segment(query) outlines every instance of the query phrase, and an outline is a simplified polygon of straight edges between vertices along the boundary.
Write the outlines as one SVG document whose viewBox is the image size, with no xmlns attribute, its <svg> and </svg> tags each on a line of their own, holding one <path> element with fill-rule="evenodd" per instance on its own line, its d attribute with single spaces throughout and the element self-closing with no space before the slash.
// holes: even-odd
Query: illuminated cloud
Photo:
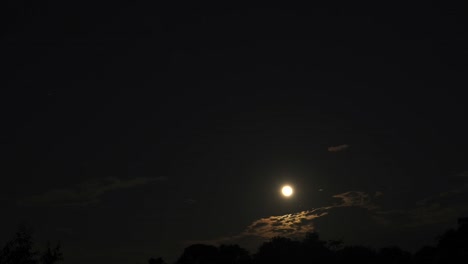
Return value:
<svg viewBox="0 0 468 264">
<path fill-rule="evenodd" d="M 351 207 L 353 206 L 365 208 L 371 210 L 376 209 L 379 207 L 374 204 L 373 203 L 373 198 L 378 197 L 383 195 L 383 193 L 381 192 L 376 192 L 373 197 L 365 192 L 353 191 L 343 193 L 332 196 L 335 198 L 341 198 L 342 202 L 341 207 Z"/>
<path fill-rule="evenodd" d="M 357 191 L 346 192 L 332 196 L 341 200 L 341 202 L 333 205 L 313 209 L 284 215 L 266 217 L 253 221 L 244 231 L 237 235 L 229 237 L 224 237 L 212 240 L 196 241 L 187 241 L 187 244 L 201 243 L 204 244 L 214 244 L 214 245 L 235 243 L 238 244 L 243 244 L 243 242 L 256 241 L 261 242 L 277 236 L 292 238 L 302 238 L 306 233 L 315 232 L 314 220 L 328 215 L 331 210 L 347 207 L 356 207 L 371 210 L 379 208 L 372 203 L 372 198 L 383 195 L 381 192 L 374 195 L 370 195 L 366 193 Z"/>
<path fill-rule="evenodd" d="M 350 228 L 359 229 L 364 221 L 367 229 L 373 228 L 377 232 L 382 232 L 382 228 L 391 233 L 410 232 L 416 227 L 435 225 L 447 227 L 463 215 L 468 213 L 468 172 L 446 178 L 451 182 L 444 191 L 416 202 L 413 207 L 406 209 L 399 209 L 385 210 L 375 203 L 384 197 L 384 193 L 378 191 L 371 193 L 359 191 L 350 191 L 333 195 L 338 201 L 331 205 L 284 215 L 270 216 L 255 220 L 237 235 L 201 241 L 186 241 L 187 245 L 197 243 L 217 245 L 224 244 L 239 244 L 255 251 L 258 245 L 276 236 L 298 239 L 303 238 L 306 233 L 316 231 L 316 225 L 320 226 L 321 230 L 328 228 L 337 229 L 324 224 L 326 223 L 335 222 L 337 217 L 343 217 L 345 210 L 347 215 L 355 211 L 354 220 L 350 221 L 343 229 Z M 357 237 L 355 243 L 363 243 Z"/>
<path fill-rule="evenodd" d="M 250 236 L 253 235 L 268 239 L 276 236 L 295 237 L 302 237 L 309 232 L 314 232 L 313 220 L 328 215 L 330 210 L 342 207 L 358 207 L 373 210 L 379 207 L 373 204 L 373 198 L 384 194 L 378 193 L 373 196 L 364 192 L 354 191 L 350 191 L 341 194 L 333 195 L 333 197 L 341 199 L 341 203 L 333 205 L 295 213 L 279 216 L 272 216 L 254 221 L 242 234 L 246 236 Z"/>
<path fill-rule="evenodd" d="M 328 151 L 331 152 L 336 152 L 343 151 L 350 147 L 348 144 L 343 144 L 341 145 L 340 145 L 328 147 Z"/>
<path fill-rule="evenodd" d="M 105 193 L 112 191 L 130 188 L 156 181 L 166 180 L 164 177 L 150 178 L 142 178 L 144 177 L 122 180 L 111 177 L 94 179 L 93 179 L 78 185 L 74 188 L 68 189 L 61 189 L 51 190 L 45 193 L 28 197 L 18 201 L 18 205 L 27 206 L 85 206 L 99 201 L 99 197 Z"/>
<path fill-rule="evenodd" d="M 318 209 L 279 216 L 271 216 L 266 218 L 262 218 L 255 221 L 247 227 L 247 229 L 241 234 L 245 236 L 257 236 L 263 238 L 272 238 L 276 236 L 284 236 L 288 237 L 295 236 L 301 237 L 307 233 L 315 231 L 312 220 L 327 215 L 326 209 L 321 208 Z"/>
</svg>

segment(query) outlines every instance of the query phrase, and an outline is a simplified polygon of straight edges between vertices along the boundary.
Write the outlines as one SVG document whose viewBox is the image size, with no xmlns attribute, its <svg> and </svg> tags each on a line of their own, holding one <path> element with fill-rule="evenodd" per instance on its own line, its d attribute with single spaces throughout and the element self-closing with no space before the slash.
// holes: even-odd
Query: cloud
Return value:
<svg viewBox="0 0 468 264">
<path fill-rule="evenodd" d="M 184 199 L 184 203 L 185 203 L 189 205 L 192 205 L 198 202 L 194 199 L 190 198 L 189 198 L 185 200 Z"/>
<path fill-rule="evenodd" d="M 250 224 L 242 234 L 242 236 L 256 236 L 268 239 L 276 236 L 301 237 L 307 233 L 314 231 L 314 226 L 311 220 L 324 216 L 329 213 L 323 208 L 313 210 L 303 211 L 297 213 L 278 216 L 272 216 L 259 219 Z"/>
<path fill-rule="evenodd" d="M 468 172 L 444 178 L 445 189 L 440 192 L 415 202 L 406 209 L 393 209 L 389 210 L 378 205 L 378 201 L 388 195 L 378 191 L 370 193 L 359 191 L 350 191 L 337 194 L 331 197 L 339 200 L 331 205 L 283 215 L 269 216 L 255 220 L 242 231 L 235 235 L 199 241 L 188 241 L 187 243 L 200 243 L 217 245 L 222 244 L 238 244 L 255 251 L 259 244 L 276 236 L 286 237 L 295 239 L 302 238 L 306 232 L 315 232 L 318 227 L 321 231 L 328 230 L 327 234 L 348 234 L 347 242 L 360 244 L 364 241 L 370 241 L 374 239 L 373 243 L 381 243 L 383 247 L 392 244 L 397 235 L 402 232 L 410 234 L 416 234 L 422 230 L 432 233 L 434 226 L 439 230 L 455 224 L 457 218 L 468 214 Z M 407 245 L 410 249 L 416 240 L 409 239 Z M 374 237 L 387 237 L 383 241 Z M 343 217 L 346 217 L 346 221 L 343 225 Z"/>
<path fill-rule="evenodd" d="M 350 147 L 351 146 L 347 144 L 344 144 L 340 145 L 328 147 L 328 151 L 331 152 L 338 152 L 343 151 Z"/>
<path fill-rule="evenodd" d="M 373 198 L 381 196 L 384 194 L 381 192 L 376 192 L 373 197 L 371 195 L 364 192 L 352 191 L 348 191 L 350 192 L 340 193 L 342 194 L 333 195 L 334 198 L 340 198 L 342 199 L 342 203 L 341 207 L 348 207 L 355 206 L 365 208 L 371 210 L 377 209 L 379 207 L 374 204 L 373 205 Z"/>
<path fill-rule="evenodd" d="M 125 180 L 122 180 L 112 177 L 93 179 L 77 185 L 75 188 L 50 190 L 50 191 L 37 195 L 30 196 L 18 201 L 18 205 L 25 206 L 85 206 L 99 201 L 99 197 L 105 193 L 112 191 L 131 188 L 157 181 L 165 180 L 166 178 L 162 177 L 152 178 L 146 178 L 142 177 Z"/>
<path fill-rule="evenodd" d="M 302 238 L 306 233 L 315 232 L 314 221 L 320 218 L 328 215 L 331 210 L 346 207 L 355 207 L 364 208 L 368 210 L 373 210 L 379 207 L 373 204 L 372 199 L 383 194 L 379 193 L 372 195 L 363 192 L 355 191 L 346 192 L 332 196 L 341 200 L 341 202 L 333 205 L 303 211 L 290 214 L 261 218 L 252 222 L 244 231 L 237 235 L 228 237 L 223 237 L 211 240 L 197 241 L 187 241 L 187 244 L 193 244 L 197 243 L 218 245 L 221 244 L 244 244 L 244 242 L 254 241 L 261 242 L 277 236 L 292 238 Z"/>
<path fill-rule="evenodd" d="M 407 212 L 411 221 L 410 223 L 412 226 L 417 225 L 423 225 L 443 223 L 449 223 L 461 216 L 468 213 L 468 204 L 465 202 L 468 201 L 468 186 L 464 185 L 459 188 L 442 192 L 434 196 L 423 199 L 418 202 L 417 207 L 412 209 Z"/>
<path fill-rule="evenodd" d="M 449 183 L 445 190 L 417 201 L 414 207 L 404 210 L 379 211 L 376 216 L 380 222 L 388 225 L 395 224 L 400 226 L 412 228 L 414 227 L 441 224 L 447 225 L 454 222 L 454 220 L 465 214 L 468 214 L 468 204 L 465 202 L 468 201 L 468 172 L 458 174 L 448 177 L 444 181 L 444 183 Z"/>
<path fill-rule="evenodd" d="M 355 207 L 364 208 L 370 210 L 374 210 L 378 208 L 373 202 L 374 198 L 384 194 L 375 195 L 373 196 L 364 192 L 356 191 L 348 191 L 348 192 L 337 194 L 331 197 L 341 199 L 341 203 L 299 212 L 280 216 L 272 216 L 254 221 L 242 234 L 245 235 L 252 235 L 264 238 L 271 238 L 276 236 L 297 237 L 301 237 L 306 233 L 314 231 L 313 221 L 321 217 L 328 215 L 330 210 L 345 207 Z"/>
</svg>

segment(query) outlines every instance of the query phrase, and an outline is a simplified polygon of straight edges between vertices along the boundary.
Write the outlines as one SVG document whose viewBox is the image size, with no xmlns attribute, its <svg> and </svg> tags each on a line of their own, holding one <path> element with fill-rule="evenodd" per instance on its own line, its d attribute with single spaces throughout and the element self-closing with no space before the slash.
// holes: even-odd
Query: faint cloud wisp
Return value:
<svg viewBox="0 0 468 264">
<path fill-rule="evenodd" d="M 331 152 L 336 152 L 343 151 L 350 147 L 348 144 L 341 144 L 343 145 L 332 146 L 328 147 L 328 151 Z"/>
<path fill-rule="evenodd" d="M 468 200 L 468 171 L 448 177 L 445 182 L 449 183 L 445 190 L 427 197 L 416 202 L 415 207 L 404 210 L 400 210 L 378 211 L 375 216 L 382 224 L 389 225 L 398 225 L 408 228 L 412 228 L 421 226 L 438 225 L 449 225 L 457 218 L 468 213 L 468 205 L 466 201 Z"/>
<path fill-rule="evenodd" d="M 342 194 L 333 195 L 334 198 L 341 198 L 343 203 L 339 206 L 342 207 L 346 207 L 355 206 L 365 208 L 371 210 L 377 209 L 379 207 L 374 204 L 373 204 L 371 195 L 364 192 L 352 191 L 348 191 L 350 192 L 340 193 Z M 374 197 L 378 197 L 384 194 L 381 192 L 376 192 L 374 196 Z"/>
<path fill-rule="evenodd" d="M 156 181 L 161 181 L 167 179 L 164 177 L 148 178 L 142 177 L 125 180 L 119 179 L 112 177 L 93 179 L 77 185 L 76 187 L 67 189 L 59 189 L 53 190 L 40 194 L 27 197 L 18 201 L 17 204 L 23 206 L 84 206 L 95 203 L 99 201 L 99 197 L 105 193 L 112 191 L 131 188 L 134 187 L 147 184 Z"/>
</svg>

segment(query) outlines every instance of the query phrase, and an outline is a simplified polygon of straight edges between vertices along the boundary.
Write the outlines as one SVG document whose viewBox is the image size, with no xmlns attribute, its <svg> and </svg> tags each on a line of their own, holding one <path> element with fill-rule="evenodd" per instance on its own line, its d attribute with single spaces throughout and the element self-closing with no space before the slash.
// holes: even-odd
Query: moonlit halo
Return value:
<svg viewBox="0 0 468 264">
<path fill-rule="evenodd" d="M 293 190 L 291 186 L 287 185 L 286 185 L 282 187 L 281 191 L 283 195 L 283 196 L 288 197 L 289 197 L 293 194 Z"/>
</svg>

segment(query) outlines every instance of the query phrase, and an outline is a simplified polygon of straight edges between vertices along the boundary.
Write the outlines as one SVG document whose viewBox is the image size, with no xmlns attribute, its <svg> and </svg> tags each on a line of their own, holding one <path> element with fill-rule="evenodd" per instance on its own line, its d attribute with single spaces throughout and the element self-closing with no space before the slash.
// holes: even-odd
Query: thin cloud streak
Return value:
<svg viewBox="0 0 468 264">
<path fill-rule="evenodd" d="M 328 147 L 328 151 L 331 152 L 338 152 L 343 151 L 349 148 L 351 146 L 347 144 L 341 144 L 343 145 L 333 146 Z"/>
<path fill-rule="evenodd" d="M 340 207 L 346 207 L 355 206 L 365 208 L 371 210 L 377 209 L 378 207 L 377 205 L 373 204 L 372 200 L 376 197 L 383 195 L 383 193 L 381 192 L 376 192 L 373 198 L 371 195 L 364 192 L 350 191 L 351 192 L 340 193 L 342 194 L 333 195 L 334 198 L 340 198 L 342 199 L 342 203 Z"/>
<path fill-rule="evenodd" d="M 166 179 L 165 177 L 149 178 L 142 177 L 125 180 L 119 179 L 112 177 L 93 179 L 77 185 L 76 187 L 68 189 L 61 189 L 51 190 L 44 193 L 23 198 L 17 202 L 18 205 L 23 206 L 86 206 L 95 203 L 99 201 L 99 197 L 108 192 L 113 191 L 131 188 L 157 181 L 161 181 Z"/>
</svg>

